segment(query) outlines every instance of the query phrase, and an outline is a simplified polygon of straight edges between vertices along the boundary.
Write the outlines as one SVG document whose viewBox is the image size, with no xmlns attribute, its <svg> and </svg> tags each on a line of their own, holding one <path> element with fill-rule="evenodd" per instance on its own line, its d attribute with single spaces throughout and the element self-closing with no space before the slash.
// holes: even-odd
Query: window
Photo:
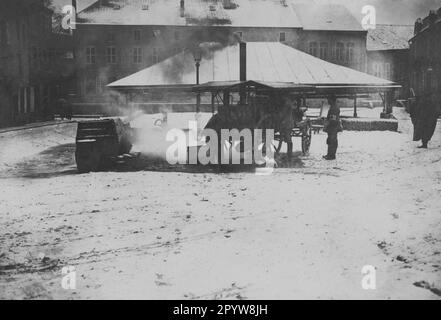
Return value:
<svg viewBox="0 0 441 320">
<path fill-rule="evenodd" d="M 110 64 L 115 64 L 116 62 L 116 48 L 112 46 L 113 47 L 107 47 L 106 50 L 106 62 Z"/>
<path fill-rule="evenodd" d="M 152 64 L 155 64 L 159 62 L 159 57 L 158 50 L 157 48 L 153 48 L 152 53 Z"/>
<path fill-rule="evenodd" d="M 134 40 L 138 42 L 141 41 L 141 31 L 139 30 L 135 30 L 134 33 Z"/>
<path fill-rule="evenodd" d="M 49 16 L 45 16 L 44 20 L 45 32 L 47 33 L 51 33 L 52 31 L 52 18 L 49 14 Z"/>
<path fill-rule="evenodd" d="M 390 80 L 391 78 L 391 64 L 389 63 L 385 63 L 384 66 L 384 74 L 383 78 L 388 79 Z"/>
<path fill-rule="evenodd" d="M 106 35 L 106 40 L 109 42 L 114 42 L 116 37 L 115 38 L 115 33 L 111 32 L 107 32 Z"/>
<path fill-rule="evenodd" d="M 242 41 L 240 40 L 243 40 L 243 32 L 239 31 L 238 31 L 234 33 L 238 39 L 238 40 Z"/>
<path fill-rule="evenodd" d="M 52 61 L 55 57 L 56 59 L 56 52 L 54 48 L 50 48 L 48 52 L 48 58 Z"/>
<path fill-rule="evenodd" d="M 91 78 L 86 80 L 86 86 L 85 90 L 87 95 L 95 95 L 97 92 L 97 79 L 95 78 Z"/>
<path fill-rule="evenodd" d="M 17 39 L 20 43 L 21 38 L 20 29 L 20 25 L 18 20 L 17 19 L 16 24 Z"/>
<path fill-rule="evenodd" d="M 18 68 L 19 74 L 22 78 L 23 74 L 23 69 L 22 58 L 21 54 L 17 54 Z"/>
<path fill-rule="evenodd" d="M 344 61 L 344 44 L 342 43 L 337 43 L 336 48 L 336 60 L 339 61 Z"/>
<path fill-rule="evenodd" d="M 178 47 L 174 47 L 173 50 L 173 55 L 176 55 L 182 52 L 183 50 L 182 48 Z"/>
<path fill-rule="evenodd" d="M 9 26 L 7 22 L 3 21 L 1 22 L 0 23 L 0 44 L 4 45 L 8 45 L 9 43 Z"/>
<path fill-rule="evenodd" d="M 354 43 L 348 43 L 347 46 L 347 61 L 350 62 L 354 61 L 354 50 L 355 46 Z"/>
<path fill-rule="evenodd" d="M 284 32 L 280 32 L 279 35 L 279 41 L 281 42 L 285 42 L 286 40 L 286 33 Z"/>
<path fill-rule="evenodd" d="M 22 24 L 22 40 L 24 46 L 26 42 L 26 28 L 25 24 Z"/>
<path fill-rule="evenodd" d="M 137 47 L 133 49 L 133 62 L 136 64 L 142 63 L 142 48 L 138 47 Z"/>
<path fill-rule="evenodd" d="M 318 46 L 317 42 L 310 42 L 309 45 L 309 54 L 314 56 L 318 56 Z"/>
<path fill-rule="evenodd" d="M 96 62 L 96 51 L 95 47 L 87 47 L 86 50 L 86 63 L 89 64 L 95 64 Z"/>
<path fill-rule="evenodd" d="M 103 93 L 105 89 L 105 85 L 107 82 L 106 78 L 104 77 L 96 77 L 96 92 L 97 94 L 101 94 Z"/>
<path fill-rule="evenodd" d="M 373 68 L 372 72 L 373 70 L 373 75 L 377 77 L 381 77 L 381 68 L 380 63 L 373 63 L 372 70 Z"/>
<path fill-rule="evenodd" d="M 32 58 L 34 61 L 34 63 L 36 63 L 38 58 L 38 52 L 36 47 L 32 47 Z"/>
<path fill-rule="evenodd" d="M 320 59 L 325 60 L 329 59 L 328 58 L 328 43 L 324 42 L 320 43 Z"/>
</svg>

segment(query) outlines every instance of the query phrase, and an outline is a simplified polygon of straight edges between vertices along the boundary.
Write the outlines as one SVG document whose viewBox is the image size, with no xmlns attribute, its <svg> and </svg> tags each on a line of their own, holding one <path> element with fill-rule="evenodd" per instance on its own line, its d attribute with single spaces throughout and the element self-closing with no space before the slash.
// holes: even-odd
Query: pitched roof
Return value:
<svg viewBox="0 0 441 320">
<path fill-rule="evenodd" d="M 414 33 L 414 25 L 377 25 L 375 30 L 368 30 L 367 43 L 367 50 L 370 51 L 395 50 L 409 49 L 409 40 L 413 37 Z"/>
<path fill-rule="evenodd" d="M 107 0 L 96 2 L 78 14 L 78 23 L 136 25 L 169 25 L 178 26 L 205 25 L 218 26 L 225 25 L 241 27 L 278 27 L 301 28 L 299 20 L 291 6 L 285 6 L 281 0 L 231 0 L 232 4 L 237 3 L 237 7 L 229 9 L 224 8 L 223 1 L 211 0 L 185 0 L 185 8 L 183 17 L 181 17 L 180 0 Z"/>
<path fill-rule="evenodd" d="M 247 47 L 247 80 L 268 83 L 291 83 L 299 85 L 314 86 L 394 86 L 393 82 L 375 77 L 349 68 L 330 63 L 278 42 L 248 42 Z M 184 52 L 108 85 L 113 88 L 142 87 L 158 87 L 194 85 L 196 77 L 195 64 L 192 52 Z M 205 83 L 213 81 L 230 82 L 239 81 L 240 77 L 239 70 L 239 45 L 235 44 L 215 51 L 206 52 L 200 66 L 200 83 Z"/>
<path fill-rule="evenodd" d="M 292 5 L 300 20 L 302 25 L 305 30 L 318 30 L 351 31 L 364 31 L 361 24 L 345 6 L 337 4 L 329 4 L 325 5 L 316 3 L 294 3 Z"/>
</svg>

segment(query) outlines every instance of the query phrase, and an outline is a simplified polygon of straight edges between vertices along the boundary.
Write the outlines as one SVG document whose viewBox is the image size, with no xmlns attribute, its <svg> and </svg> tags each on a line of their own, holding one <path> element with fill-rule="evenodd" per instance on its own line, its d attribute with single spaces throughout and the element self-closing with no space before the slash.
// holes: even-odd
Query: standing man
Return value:
<svg viewBox="0 0 441 320">
<path fill-rule="evenodd" d="M 62 119 L 63 121 L 66 117 L 66 109 L 67 103 L 66 99 L 65 99 L 61 97 L 61 98 L 58 99 L 57 104 L 57 109 L 59 113 L 61 121 Z"/>
<path fill-rule="evenodd" d="M 421 138 L 422 144 L 419 148 L 428 149 L 428 143 L 432 138 L 436 128 L 437 122 L 440 112 L 435 96 L 434 92 L 427 92 L 421 100 L 421 104 L 419 106 L 418 114 L 419 116 L 417 121 L 421 134 L 416 137 L 418 142 Z"/>
<path fill-rule="evenodd" d="M 282 96 L 281 103 L 279 131 L 280 131 L 281 137 L 287 144 L 288 150 L 287 149 L 288 159 L 292 159 L 293 148 L 292 135 L 292 131 L 295 126 L 295 121 L 293 116 L 294 104 L 292 98 L 288 95 L 284 95 L 286 96 Z"/>
<path fill-rule="evenodd" d="M 336 160 L 336 154 L 338 146 L 338 133 L 343 131 L 340 119 L 340 109 L 336 102 L 337 102 L 337 98 L 333 95 L 328 98 L 328 102 L 330 106 L 327 117 L 325 123 L 324 130 L 328 135 L 327 142 L 328 148 L 328 154 L 322 157 L 326 160 Z"/>
<path fill-rule="evenodd" d="M 415 141 L 417 141 L 421 138 L 418 138 L 417 126 L 418 118 L 418 104 L 419 98 L 418 96 L 418 101 L 416 96 L 412 96 L 414 97 L 408 99 L 409 109 L 409 113 L 413 127 L 414 131 L 413 132 L 413 140 Z M 413 92 L 412 88 L 411 91 L 412 92 Z"/>
<path fill-rule="evenodd" d="M 73 95 L 69 94 L 67 98 L 66 105 L 65 113 L 66 117 L 68 120 L 72 120 L 73 114 L 73 104 L 72 99 L 73 101 Z"/>
</svg>

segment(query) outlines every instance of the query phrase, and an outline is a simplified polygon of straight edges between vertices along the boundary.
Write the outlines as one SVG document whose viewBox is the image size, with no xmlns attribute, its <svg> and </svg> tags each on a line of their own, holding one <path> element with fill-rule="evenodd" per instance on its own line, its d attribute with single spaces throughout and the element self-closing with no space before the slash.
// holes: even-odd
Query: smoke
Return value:
<svg viewBox="0 0 441 320">
<path fill-rule="evenodd" d="M 176 55 L 167 60 L 167 63 L 162 63 L 162 70 L 163 76 L 168 82 L 178 84 L 182 82 L 182 77 L 185 73 L 189 73 L 195 71 L 195 57 L 200 54 L 202 59 L 207 60 L 211 59 L 216 51 L 220 51 L 224 48 L 238 43 L 240 38 L 229 28 L 217 27 L 200 27 L 190 34 L 183 44 L 185 49 L 183 54 Z"/>
</svg>

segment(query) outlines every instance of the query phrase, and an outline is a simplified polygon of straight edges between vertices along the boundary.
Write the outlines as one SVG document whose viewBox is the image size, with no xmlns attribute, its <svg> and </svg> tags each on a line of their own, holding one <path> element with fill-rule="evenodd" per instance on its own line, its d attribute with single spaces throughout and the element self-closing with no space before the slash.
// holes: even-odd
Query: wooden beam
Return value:
<svg viewBox="0 0 441 320">
<path fill-rule="evenodd" d="M 354 118 L 357 118 L 358 117 L 357 108 L 357 96 L 354 96 Z"/>
</svg>

